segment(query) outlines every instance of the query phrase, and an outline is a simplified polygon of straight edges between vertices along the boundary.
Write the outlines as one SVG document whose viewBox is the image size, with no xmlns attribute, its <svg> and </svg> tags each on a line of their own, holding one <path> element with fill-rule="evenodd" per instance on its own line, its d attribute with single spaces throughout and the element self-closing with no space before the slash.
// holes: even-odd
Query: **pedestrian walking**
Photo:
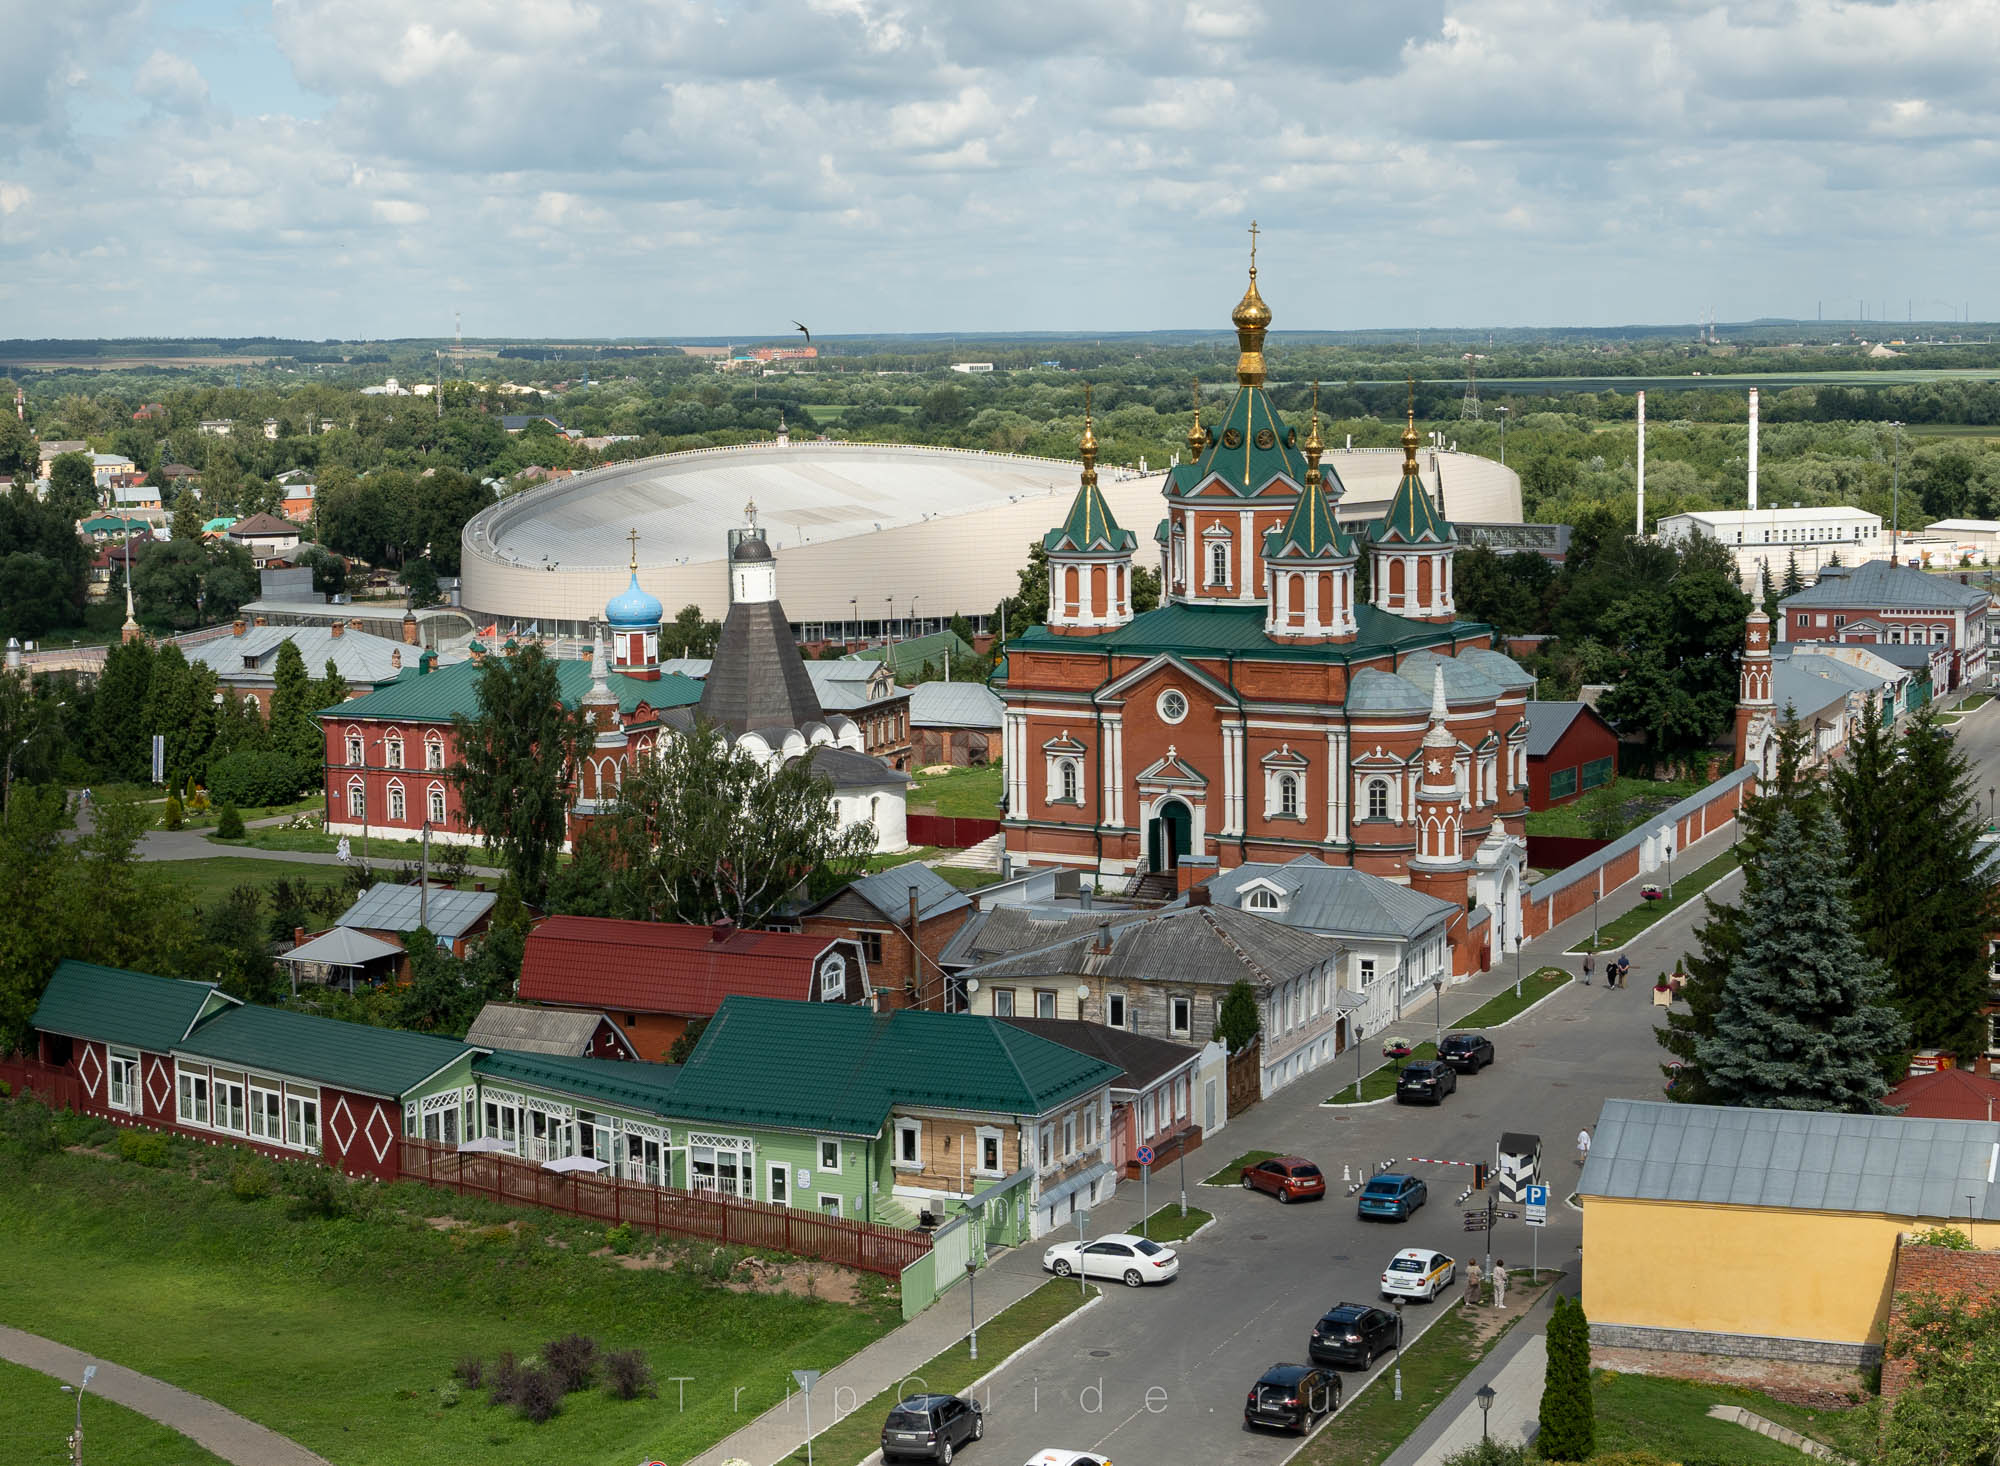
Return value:
<svg viewBox="0 0 2000 1466">
<path fill-rule="evenodd" d="M 1579 1131 L 1576 1143 L 1577 1151 L 1577 1160 L 1580 1167 L 1587 1161 L 1591 1144 L 1590 1130 L 1586 1127 Z"/>
<path fill-rule="evenodd" d="M 1590 985 L 1592 975 L 1594 971 L 1594 958 L 1588 953 L 1583 957 L 1582 970 L 1582 979 L 1583 985 Z"/>
<path fill-rule="evenodd" d="M 1495 1307 L 1505 1307 L 1505 1294 L 1508 1275 L 1502 1258 L 1496 1258 L 1490 1277 L 1493 1288 L 1493 1303 Z"/>
<path fill-rule="evenodd" d="M 1622 989 L 1627 986 L 1626 980 L 1629 973 L 1630 959 L 1628 954 L 1621 953 L 1618 960 L 1617 969 L 1618 980 L 1616 985 Z"/>
<path fill-rule="evenodd" d="M 1466 1290 L 1465 1301 L 1468 1306 L 1478 1305 L 1480 1299 L 1480 1286 L 1482 1279 L 1481 1267 L 1476 1260 L 1468 1263 L 1466 1275 Z"/>
</svg>

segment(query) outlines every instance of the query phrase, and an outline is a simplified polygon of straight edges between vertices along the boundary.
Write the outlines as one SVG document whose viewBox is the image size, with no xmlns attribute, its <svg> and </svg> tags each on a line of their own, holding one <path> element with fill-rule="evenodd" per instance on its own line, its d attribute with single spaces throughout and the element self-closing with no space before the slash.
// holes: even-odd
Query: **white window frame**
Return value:
<svg viewBox="0 0 2000 1466">
<path fill-rule="evenodd" d="M 1051 767 L 1050 789 L 1048 799 L 1051 804 L 1081 805 L 1082 778 L 1079 760 L 1071 755 L 1055 758 Z"/>
<path fill-rule="evenodd" d="M 1279 775 L 1276 780 L 1277 792 L 1277 816 L 1284 818 L 1301 818 L 1302 800 L 1301 779 L 1295 774 L 1287 772 Z"/>
<path fill-rule="evenodd" d="M 404 787 L 400 779 L 392 779 L 388 786 L 388 819 L 394 823 L 406 823 L 406 801 Z"/>
<path fill-rule="evenodd" d="M 686 1136 L 688 1157 L 690 1189 L 715 1191 L 719 1193 L 754 1199 L 754 1150 L 750 1142 L 743 1137 L 690 1133 Z M 721 1161 L 725 1153 L 734 1157 L 732 1166 L 736 1179 L 734 1189 L 722 1185 Z M 714 1175 L 705 1182 L 697 1175 L 698 1152 L 708 1151 Z"/>
<path fill-rule="evenodd" d="M 289 1148 L 300 1149 L 312 1154 L 320 1154 L 321 1119 L 317 1093 L 311 1097 L 287 1091 L 285 1095 L 286 1143 Z"/>
<path fill-rule="evenodd" d="M 1054 1165 L 1054 1127 L 1050 1124 L 1045 1124 L 1040 1127 L 1039 1136 L 1039 1146 L 1040 1168 L 1046 1170 Z"/>
<path fill-rule="evenodd" d="M 1246 891 L 1242 903 L 1243 909 L 1254 913 L 1275 913 L 1282 910 L 1282 903 L 1277 893 L 1266 887 L 1258 886 Z"/>
<path fill-rule="evenodd" d="M 385 742 L 385 767 L 399 770 L 404 767 L 404 740 L 400 731 L 390 733 Z"/>
<path fill-rule="evenodd" d="M 817 1197 L 819 1209 L 823 1215 L 838 1217 L 844 1214 L 844 1199 L 840 1194 L 820 1192 Z"/>
<path fill-rule="evenodd" d="M 817 1140 L 818 1160 L 818 1168 L 822 1173 L 833 1174 L 840 1174 L 842 1170 L 841 1143 L 837 1138 L 820 1136 Z"/>
<path fill-rule="evenodd" d="M 893 1123 L 896 1135 L 892 1157 L 892 1168 L 898 1171 L 919 1172 L 923 1169 L 923 1120 L 899 1116 Z M 912 1159 L 905 1159 L 906 1148 L 914 1152 Z"/>
<path fill-rule="evenodd" d="M 1209 588 L 1229 589 L 1232 585 L 1233 546 L 1226 534 L 1211 537 L 1206 540 L 1208 550 L 1205 585 Z"/>
<path fill-rule="evenodd" d="M 358 728 L 350 727 L 345 731 L 344 738 L 346 750 L 346 764 L 356 767 L 365 766 L 365 741 Z"/>
<path fill-rule="evenodd" d="M 176 1117 L 180 1123 L 208 1128 L 210 1123 L 212 1091 L 210 1071 L 205 1067 L 186 1066 L 176 1060 Z"/>
<path fill-rule="evenodd" d="M 445 766 L 443 741 L 440 734 L 433 730 L 425 735 L 425 771 L 442 771 Z"/>
<path fill-rule="evenodd" d="M 283 1090 L 273 1081 L 261 1080 L 255 1075 L 247 1075 L 248 1132 L 250 1137 L 272 1145 L 283 1146 L 285 1141 Z"/>
<path fill-rule="evenodd" d="M 367 813 L 366 782 L 358 775 L 350 779 L 348 787 L 348 814 L 350 819 L 366 821 Z"/>
<path fill-rule="evenodd" d="M 983 1177 L 998 1177 L 1004 1175 L 1004 1131 L 998 1127 L 980 1126 L 975 1128 L 975 1159 L 974 1174 Z M 994 1164 L 990 1167 L 986 1165 L 986 1147 L 990 1141 L 994 1148 Z"/>
<path fill-rule="evenodd" d="M 997 1017 L 1010 1017 L 1017 1016 L 1016 989 L 1010 988 L 992 988 L 993 1004 L 993 1015 Z"/>
<path fill-rule="evenodd" d="M 839 953 L 831 953 L 824 958 L 819 969 L 819 994 L 823 1002 L 838 1000 L 845 996 L 847 976 L 846 962 Z"/>
<path fill-rule="evenodd" d="M 1371 775 L 1364 781 L 1364 819 L 1371 820 L 1394 819 L 1395 815 L 1394 781 L 1382 775 Z"/>
<path fill-rule="evenodd" d="M 427 812 L 429 820 L 433 825 L 441 825 L 447 822 L 447 817 L 444 785 L 439 782 L 432 782 L 427 791 Z"/>
<path fill-rule="evenodd" d="M 1060 1015 L 1060 994 L 1054 989 L 1035 989 L 1035 1009 L 1034 1016 L 1038 1019 L 1057 1019 Z M 1047 1011 L 1043 1012 L 1046 1005 Z"/>
<path fill-rule="evenodd" d="M 1138 1133 L 1142 1138 L 1153 1136 L 1156 1128 L 1156 1114 L 1155 1097 L 1152 1092 L 1148 1092 L 1141 1098 Z"/>
<path fill-rule="evenodd" d="M 140 1113 L 142 1106 L 141 1055 L 136 1051 L 107 1046 L 107 1103 L 110 1108 L 129 1113 Z"/>
<path fill-rule="evenodd" d="M 1190 703 L 1185 694 L 1176 688 L 1167 688 L 1162 691 L 1156 700 L 1156 711 L 1163 722 L 1176 725 L 1184 721 L 1190 710 Z M 1177 705 L 1178 712 L 1173 711 Z"/>
<path fill-rule="evenodd" d="M 242 1135 L 247 1134 L 247 1087 L 245 1077 L 239 1073 L 229 1078 L 211 1070 L 210 1105 L 212 1128 L 228 1133 Z"/>
</svg>

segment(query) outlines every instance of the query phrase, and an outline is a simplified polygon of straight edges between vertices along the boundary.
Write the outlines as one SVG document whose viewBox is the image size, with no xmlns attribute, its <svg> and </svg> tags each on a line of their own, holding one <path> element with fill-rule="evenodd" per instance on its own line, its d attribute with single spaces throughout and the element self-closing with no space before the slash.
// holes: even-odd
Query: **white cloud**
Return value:
<svg viewBox="0 0 2000 1466">
<path fill-rule="evenodd" d="M 134 93 L 166 111 L 189 115 L 200 113 L 209 101 L 210 89 L 199 70 L 186 58 L 156 49 L 140 67 L 133 85 Z"/>
</svg>

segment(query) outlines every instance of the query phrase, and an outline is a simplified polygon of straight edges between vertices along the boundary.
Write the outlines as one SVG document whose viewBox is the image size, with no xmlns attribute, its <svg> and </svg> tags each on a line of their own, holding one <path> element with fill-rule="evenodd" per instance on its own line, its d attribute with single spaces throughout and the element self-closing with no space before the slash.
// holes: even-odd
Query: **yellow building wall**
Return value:
<svg viewBox="0 0 2000 1466">
<path fill-rule="evenodd" d="M 1937 1223 L 1883 1215 L 1590 1197 L 1585 1199 L 1581 1286 L 1584 1306 L 1591 1323 L 1855 1343 L 1881 1343 L 1888 1315 L 1898 1233 L 1924 1229 Z M 2000 1247 L 2000 1225 L 1982 1223 L 1971 1232 L 1976 1246 Z"/>
</svg>

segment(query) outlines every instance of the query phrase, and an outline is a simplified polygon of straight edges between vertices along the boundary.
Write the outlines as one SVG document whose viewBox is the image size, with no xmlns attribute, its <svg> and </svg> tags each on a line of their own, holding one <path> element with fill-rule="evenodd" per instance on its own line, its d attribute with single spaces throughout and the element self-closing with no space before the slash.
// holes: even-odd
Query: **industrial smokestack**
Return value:
<svg viewBox="0 0 2000 1466">
<path fill-rule="evenodd" d="M 1748 509 L 1757 509 L 1758 472 L 1759 397 L 1757 388 L 1749 388 L 1748 420 Z"/>
<path fill-rule="evenodd" d="M 1642 538 L 1645 533 L 1645 428 L 1646 424 L 1645 405 L 1645 391 L 1637 392 L 1637 498 L 1635 535 Z"/>
</svg>

